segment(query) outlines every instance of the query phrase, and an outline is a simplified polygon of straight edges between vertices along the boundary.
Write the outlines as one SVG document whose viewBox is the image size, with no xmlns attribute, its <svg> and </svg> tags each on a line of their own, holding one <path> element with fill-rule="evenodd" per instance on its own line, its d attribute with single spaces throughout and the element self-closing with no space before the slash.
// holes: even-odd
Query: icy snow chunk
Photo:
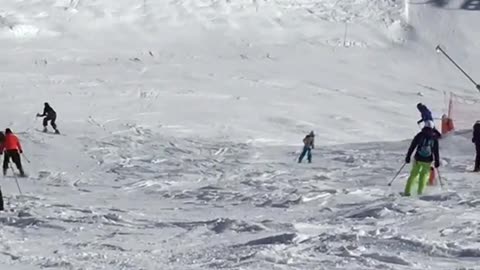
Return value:
<svg viewBox="0 0 480 270">
<path fill-rule="evenodd" d="M 15 37 L 24 38 L 28 38 L 37 36 L 40 31 L 38 28 L 32 25 L 24 25 L 20 24 L 22 25 L 16 25 L 10 28 L 12 30 L 11 31 Z"/>
</svg>

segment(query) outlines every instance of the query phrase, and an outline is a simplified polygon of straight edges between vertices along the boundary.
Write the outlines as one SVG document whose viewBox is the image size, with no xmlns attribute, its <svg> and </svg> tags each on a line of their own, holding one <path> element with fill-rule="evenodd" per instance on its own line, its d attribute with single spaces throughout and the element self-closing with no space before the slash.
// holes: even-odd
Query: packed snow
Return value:
<svg viewBox="0 0 480 270">
<path fill-rule="evenodd" d="M 390 188 L 387 184 L 403 163 L 409 142 L 419 130 L 416 103 L 424 102 L 438 119 L 447 109 L 446 95 L 450 92 L 475 97 L 477 89 L 444 57 L 434 52 L 438 43 L 474 78 L 478 78 L 480 3 L 475 0 L 297 0 L 254 1 L 172 0 L 4 0 L 0 6 L 0 129 L 10 127 L 21 139 L 25 153 L 23 161 L 28 177 L 18 179 L 23 193 L 19 193 L 11 170 L 1 183 L 6 209 L 0 216 L 0 269 L 330 269 L 477 269 L 480 257 L 478 208 L 480 204 L 477 174 L 471 173 L 475 154 L 468 127 L 441 139 L 441 181 L 421 196 L 401 197 L 410 166 L 403 170 Z M 60 135 L 42 132 L 41 119 L 35 117 L 46 101 L 57 111 Z M 297 164 L 303 137 L 313 129 L 316 134 L 312 163 Z"/>
</svg>

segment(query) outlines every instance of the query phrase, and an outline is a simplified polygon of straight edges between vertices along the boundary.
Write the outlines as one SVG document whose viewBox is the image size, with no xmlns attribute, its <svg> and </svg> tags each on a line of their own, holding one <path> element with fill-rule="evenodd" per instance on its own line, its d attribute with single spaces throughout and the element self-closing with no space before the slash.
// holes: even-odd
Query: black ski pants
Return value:
<svg viewBox="0 0 480 270">
<path fill-rule="evenodd" d="M 6 171 L 9 167 L 9 162 L 11 158 L 12 160 L 21 174 L 23 174 L 23 170 L 21 162 L 20 153 L 17 151 L 19 150 L 8 150 L 4 152 L 3 170 Z"/>
<path fill-rule="evenodd" d="M 43 120 L 43 126 L 46 127 L 47 127 L 48 123 L 49 120 L 50 122 L 50 123 L 52 127 L 52 128 L 56 130 L 57 128 L 55 121 L 56 121 L 56 114 L 54 114 L 46 116 Z"/>
</svg>

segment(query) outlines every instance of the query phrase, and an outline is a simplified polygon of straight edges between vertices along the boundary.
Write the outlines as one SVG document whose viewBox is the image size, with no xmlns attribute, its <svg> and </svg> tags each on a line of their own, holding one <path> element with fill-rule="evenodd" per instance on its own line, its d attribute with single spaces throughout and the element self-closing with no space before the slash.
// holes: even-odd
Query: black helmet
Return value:
<svg viewBox="0 0 480 270">
<path fill-rule="evenodd" d="M 6 128 L 5 133 L 6 134 L 12 134 L 12 132 L 10 128 Z"/>
</svg>

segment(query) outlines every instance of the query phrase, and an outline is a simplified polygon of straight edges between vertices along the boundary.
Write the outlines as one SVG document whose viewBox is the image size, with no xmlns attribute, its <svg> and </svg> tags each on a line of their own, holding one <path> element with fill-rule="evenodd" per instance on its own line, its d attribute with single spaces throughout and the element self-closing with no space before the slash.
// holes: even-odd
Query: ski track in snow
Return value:
<svg viewBox="0 0 480 270">
<path fill-rule="evenodd" d="M 0 127 L 10 126 L 19 136 L 32 163 L 23 162 L 30 176 L 19 179 L 24 195 L 19 195 L 12 175 L 1 181 L 7 211 L 0 215 L 0 268 L 12 269 L 352 269 L 477 269 L 480 256 L 478 206 L 478 175 L 469 172 L 474 154 L 467 129 L 441 140 L 443 188 L 430 186 L 422 197 L 401 198 L 409 165 L 390 188 L 386 186 L 403 162 L 410 138 L 417 132 L 415 103 L 426 100 L 437 117 L 444 112 L 443 91 L 455 89 L 468 92 L 470 86 L 431 50 L 440 42 L 469 70 L 475 70 L 474 40 L 479 11 L 459 9 L 461 1 L 450 1 L 446 7 L 433 6 L 430 2 L 409 2 L 409 16 L 404 16 L 404 1 L 351 0 L 299 1 L 120 1 L 47 0 L 41 1 L 7 1 L 0 8 L 0 47 L 6 52 L 0 56 Z M 38 132 L 41 120 L 33 118 L 45 100 L 55 107 L 62 136 Z M 312 164 L 297 164 L 302 135 L 314 129 L 317 135 Z"/>
</svg>

